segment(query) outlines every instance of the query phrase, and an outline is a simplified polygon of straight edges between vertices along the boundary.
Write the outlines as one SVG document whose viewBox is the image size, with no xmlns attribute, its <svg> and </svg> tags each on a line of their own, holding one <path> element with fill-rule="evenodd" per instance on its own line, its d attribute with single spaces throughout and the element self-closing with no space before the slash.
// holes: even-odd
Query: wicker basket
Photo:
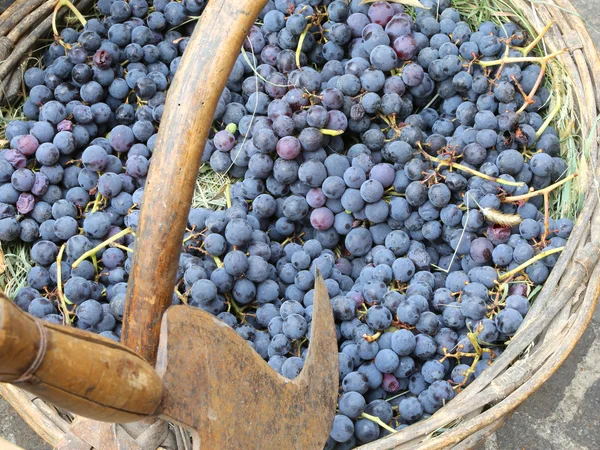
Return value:
<svg viewBox="0 0 600 450">
<path fill-rule="evenodd" d="M 16 0 L 0 17 L 0 104 L 13 104 L 22 94 L 22 75 L 28 65 L 28 57 L 42 38 L 47 38 L 52 25 L 52 13 L 60 0 Z M 72 2 L 80 11 L 88 11 L 93 4 L 93 0 L 79 0 Z M 57 19 L 63 17 L 67 9 L 65 8 L 58 12 Z"/>
<path fill-rule="evenodd" d="M 519 331 L 499 358 L 448 405 L 426 420 L 362 447 L 367 450 L 406 449 L 474 448 L 501 426 L 520 404 L 537 390 L 558 368 L 578 342 L 591 318 L 600 290 L 600 235 L 591 231 L 600 229 L 600 193 L 596 169 L 599 153 L 599 133 L 596 127 L 596 118 L 600 111 L 600 60 L 583 22 L 568 0 L 548 0 L 544 2 L 521 0 L 499 0 L 506 7 L 503 16 L 517 10 L 529 29 L 539 34 L 550 21 L 555 22 L 543 39 L 547 52 L 568 49 L 558 59 L 572 91 L 580 145 L 587 145 L 587 167 L 581 169 L 588 186 L 581 213 L 567 245 Z M 121 425 L 101 424 L 60 411 L 27 393 L 9 385 L 0 385 L 0 393 L 38 434 L 54 447 L 71 449 L 116 448 L 113 442 L 119 442 L 118 448 L 154 449 L 164 447 L 183 449 L 192 448 L 189 436 L 179 428 L 160 421 L 145 424 Z M 48 35 L 51 24 L 51 14 L 58 0 L 19 0 L 0 17 L 0 61 L 3 101 L 14 102 L 21 90 L 21 75 L 28 53 L 39 39 Z M 90 8 L 92 0 L 79 0 L 78 9 Z"/>
</svg>

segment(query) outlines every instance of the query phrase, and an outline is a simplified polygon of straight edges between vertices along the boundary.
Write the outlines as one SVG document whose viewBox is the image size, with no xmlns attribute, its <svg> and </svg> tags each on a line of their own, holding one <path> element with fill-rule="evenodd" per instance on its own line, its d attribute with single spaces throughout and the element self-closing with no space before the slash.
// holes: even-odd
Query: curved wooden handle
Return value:
<svg viewBox="0 0 600 450">
<path fill-rule="evenodd" d="M 217 103 L 245 38 L 253 23 L 267 1 L 262 0 L 209 1 L 191 38 L 169 91 L 144 192 L 144 202 L 141 210 L 133 263 L 130 275 L 122 332 L 122 342 L 153 364 L 155 363 L 162 315 L 171 303 L 182 242 L 203 151 Z"/>
<path fill-rule="evenodd" d="M 0 301 L 0 381 L 11 383 L 32 393 L 49 402 L 74 413 L 97 420 L 121 423 L 135 421 L 153 414 L 157 409 L 162 397 L 162 382 L 155 370 L 138 355 L 129 349 L 98 335 L 80 330 L 46 323 L 23 312 L 12 302 L 2 295 Z"/>
</svg>

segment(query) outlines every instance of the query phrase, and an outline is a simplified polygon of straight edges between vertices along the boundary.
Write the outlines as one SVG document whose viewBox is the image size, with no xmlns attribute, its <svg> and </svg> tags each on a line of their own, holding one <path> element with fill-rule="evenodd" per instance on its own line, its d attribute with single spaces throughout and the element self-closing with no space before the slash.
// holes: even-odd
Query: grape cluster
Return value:
<svg viewBox="0 0 600 450">
<path fill-rule="evenodd" d="M 432 415 L 489 365 L 518 330 L 529 308 L 531 295 L 544 283 L 574 225 L 570 219 L 553 220 L 542 213 L 545 196 L 535 195 L 568 175 L 557 132 L 539 114 L 549 101 L 542 66 L 533 59 L 521 62 L 527 38 L 515 24 L 484 22 L 474 32 L 447 0 L 422 0 L 427 9 L 406 10 L 399 3 L 328 0 L 270 0 L 249 32 L 219 101 L 202 159 L 213 171 L 229 176 L 226 210 L 191 208 L 184 238 L 173 299 L 210 312 L 235 329 L 272 368 L 290 379 L 301 372 L 309 343 L 316 268 L 324 275 L 336 323 L 341 393 L 327 448 L 353 448 Z M 23 310 L 56 324 L 71 321 L 76 326 L 119 341 L 139 207 L 167 91 L 192 31 L 206 1 L 135 0 L 99 0 L 100 19 L 90 19 L 80 32 L 67 27 L 44 54 L 45 69 L 29 68 L 24 77 L 30 94 L 22 109 L 28 120 L 10 122 L 5 129 L 10 148 L 0 152 L 0 240 L 30 242 L 33 266 L 14 300 Z"/>
</svg>

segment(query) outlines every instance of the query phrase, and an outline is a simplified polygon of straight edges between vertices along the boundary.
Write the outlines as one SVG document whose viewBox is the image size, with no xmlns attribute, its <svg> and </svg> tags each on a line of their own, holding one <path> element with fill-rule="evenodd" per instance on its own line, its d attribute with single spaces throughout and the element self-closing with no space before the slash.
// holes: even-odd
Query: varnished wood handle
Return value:
<svg viewBox="0 0 600 450">
<path fill-rule="evenodd" d="M 154 365 L 156 357 L 162 315 L 171 304 L 182 241 L 203 151 L 218 101 L 245 37 L 267 0 L 217 0 L 209 2 L 188 44 L 168 94 L 149 173 L 146 181 L 133 262 L 129 280 L 122 334 L 122 342 Z"/>
<path fill-rule="evenodd" d="M 154 368 L 131 350 L 112 341 L 89 332 L 47 323 L 21 311 L 16 305 L 5 297 L 0 296 L 0 382 L 12 383 L 55 405 L 77 414 L 97 420 L 113 422 L 126 422 L 135 421 L 153 414 L 162 400 L 162 383 Z"/>
</svg>

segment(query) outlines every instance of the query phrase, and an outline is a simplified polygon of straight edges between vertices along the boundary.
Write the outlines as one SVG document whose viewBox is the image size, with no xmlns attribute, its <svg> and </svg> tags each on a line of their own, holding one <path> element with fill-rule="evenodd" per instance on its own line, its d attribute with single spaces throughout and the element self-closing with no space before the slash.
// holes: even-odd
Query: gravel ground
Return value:
<svg viewBox="0 0 600 450">
<path fill-rule="evenodd" d="M 593 450 L 600 449 L 600 416 L 597 409 L 600 402 L 600 309 L 598 309 L 584 335 L 572 353 L 555 375 L 516 411 L 501 430 L 491 436 L 484 445 L 486 450 Z M 45 450 L 51 448 L 38 437 L 3 399 L 0 398 L 0 436 L 28 450 Z M 598 49 L 600 49 L 600 16 L 598 12 L 599 0 L 571 0 L 578 11 L 587 20 L 590 33 Z M 10 0 L 0 0 L 0 11 L 5 4 L 9 4 Z"/>
</svg>

